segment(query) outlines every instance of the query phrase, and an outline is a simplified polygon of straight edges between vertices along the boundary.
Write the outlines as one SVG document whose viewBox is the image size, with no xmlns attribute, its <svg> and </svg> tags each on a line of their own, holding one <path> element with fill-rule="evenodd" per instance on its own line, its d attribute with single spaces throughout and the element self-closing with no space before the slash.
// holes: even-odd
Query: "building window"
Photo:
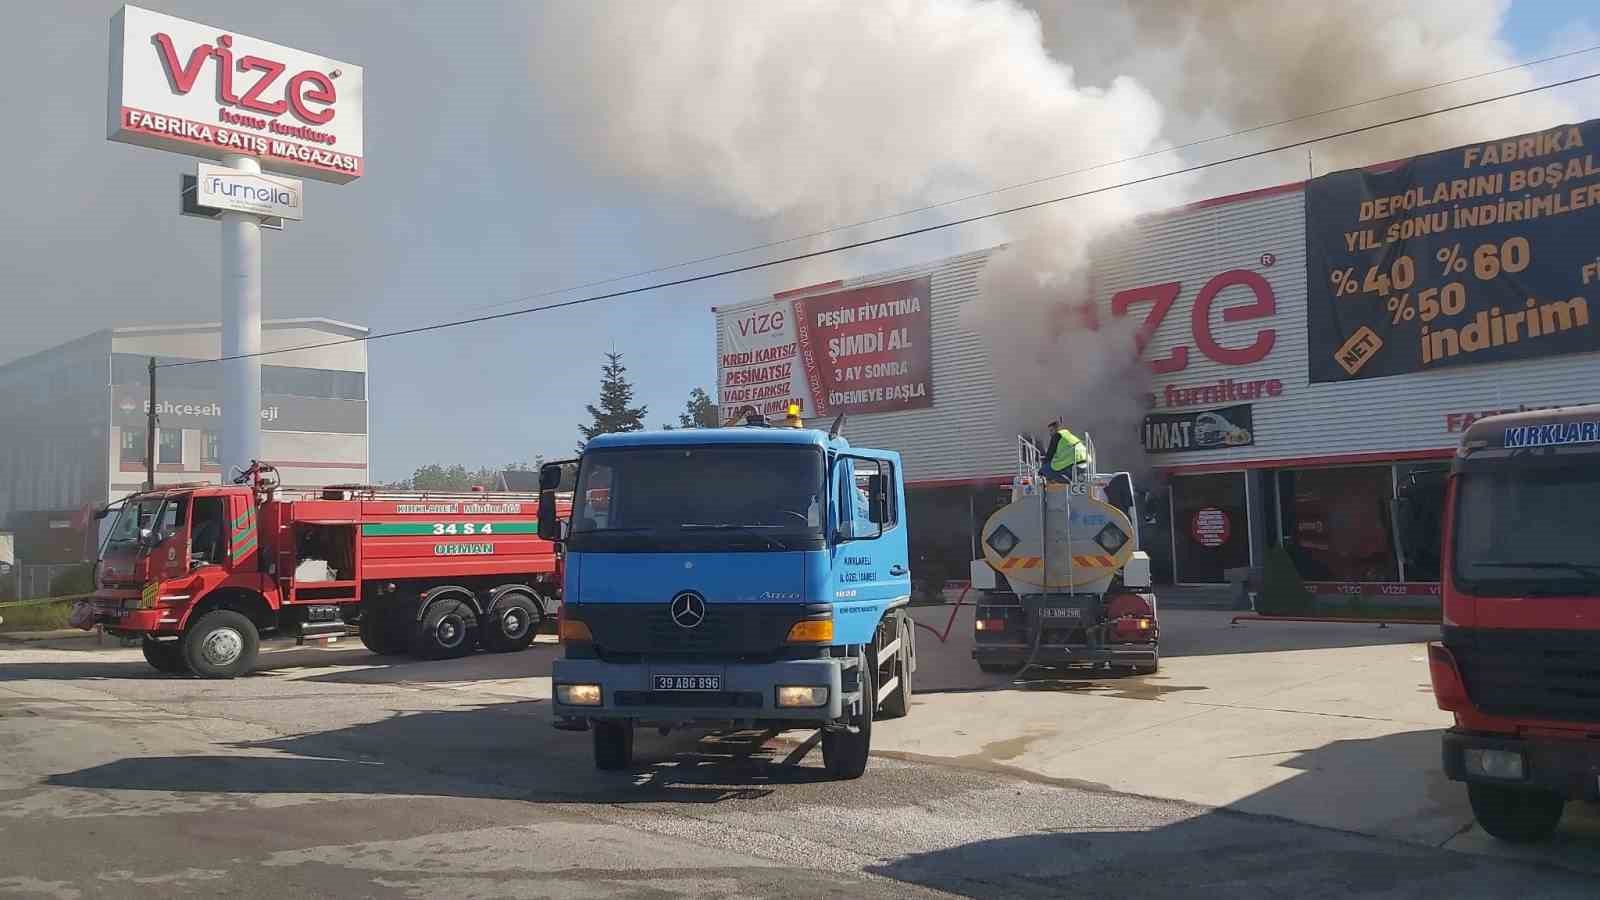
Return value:
<svg viewBox="0 0 1600 900">
<path fill-rule="evenodd" d="M 121 461 L 125 463 L 141 463 L 145 462 L 146 438 L 144 430 L 125 427 L 121 431 Z"/>
<path fill-rule="evenodd" d="M 1175 549 L 1176 579 L 1182 583 L 1222 583 L 1227 581 L 1227 570 L 1248 567 L 1250 563 L 1249 530 L 1244 472 L 1207 474 L 1173 478 L 1172 497 L 1173 510 L 1172 527 Z"/>
<path fill-rule="evenodd" d="M 182 429 L 174 429 L 160 428 L 158 432 L 158 463 L 168 465 L 182 463 Z"/>
<path fill-rule="evenodd" d="M 1449 470 L 1449 463 L 1398 464 L 1396 471 L 1398 494 L 1395 506 L 1395 526 L 1401 547 L 1404 581 L 1438 582 L 1440 578 L 1440 559 L 1445 489 Z"/>
<path fill-rule="evenodd" d="M 1393 471 L 1390 466 L 1366 467 L 1287 470 L 1280 473 L 1280 508 L 1282 512 L 1285 542 L 1301 576 L 1308 581 L 1337 582 L 1397 582 L 1398 570 L 1392 526 Z"/>
<path fill-rule="evenodd" d="M 209 465 L 218 464 L 220 459 L 219 446 L 219 437 L 217 431 L 207 430 L 202 432 L 202 464 Z"/>
</svg>

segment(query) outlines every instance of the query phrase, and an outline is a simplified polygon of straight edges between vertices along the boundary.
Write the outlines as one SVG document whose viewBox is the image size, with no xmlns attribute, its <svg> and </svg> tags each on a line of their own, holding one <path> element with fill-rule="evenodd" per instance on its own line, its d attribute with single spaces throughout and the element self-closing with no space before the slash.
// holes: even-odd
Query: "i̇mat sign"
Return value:
<svg viewBox="0 0 1600 900">
<path fill-rule="evenodd" d="M 784 299 L 728 310 L 719 315 L 723 350 L 719 362 L 719 408 L 733 418 L 749 408 L 767 415 L 781 415 L 789 403 L 800 403 L 803 416 L 829 416 L 841 413 L 877 412 L 928 407 L 932 404 L 930 278 L 919 278 L 793 299 Z"/>
<path fill-rule="evenodd" d="M 335 183 L 349 182 L 363 174 L 363 68 L 214 27 L 126 5 L 111 20 L 108 139 L 214 159 L 237 153 L 259 158 L 262 168 Z"/>
</svg>

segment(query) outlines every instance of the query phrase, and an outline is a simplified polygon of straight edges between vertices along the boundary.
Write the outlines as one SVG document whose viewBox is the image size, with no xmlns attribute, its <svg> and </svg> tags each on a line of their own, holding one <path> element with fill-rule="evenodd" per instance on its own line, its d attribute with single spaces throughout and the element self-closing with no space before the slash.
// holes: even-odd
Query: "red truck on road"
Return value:
<svg viewBox="0 0 1600 900">
<path fill-rule="evenodd" d="M 235 485 L 185 484 L 132 495 L 122 501 L 97 567 L 95 596 L 73 612 L 80 627 L 102 625 L 115 636 L 141 637 L 146 660 L 159 671 L 228 678 L 250 671 L 264 633 L 306 640 L 338 638 L 354 625 L 366 647 L 379 655 L 410 653 L 429 658 L 459 657 L 478 647 L 503 653 L 527 648 L 543 622 L 553 622 L 559 605 L 559 559 L 554 545 L 537 537 L 537 494 L 501 492 L 455 494 L 398 492 L 362 486 L 336 486 L 300 495 L 278 490 L 275 470 L 258 462 Z"/>
<path fill-rule="evenodd" d="M 1443 767 L 1449 778 L 1466 783 L 1474 815 L 1485 832 L 1512 843 L 1542 840 L 1556 829 L 1568 801 L 1600 800 L 1600 405 L 1488 417 L 1476 422 L 1464 433 L 1447 485 L 1442 563 L 1443 640 L 1428 648 L 1432 685 L 1439 707 L 1454 714 L 1456 724 L 1443 735 Z"/>
</svg>

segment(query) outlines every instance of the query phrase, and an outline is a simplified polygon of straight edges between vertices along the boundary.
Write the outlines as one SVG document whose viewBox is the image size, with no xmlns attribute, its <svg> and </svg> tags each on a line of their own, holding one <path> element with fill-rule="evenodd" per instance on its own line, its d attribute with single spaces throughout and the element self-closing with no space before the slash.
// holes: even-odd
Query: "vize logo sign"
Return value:
<svg viewBox="0 0 1600 900">
<path fill-rule="evenodd" d="M 361 176 L 363 168 L 363 72 L 361 67 L 202 24 L 126 5 L 112 18 L 108 138 L 215 159 L 234 153 L 259 157 L 264 168 L 339 183 Z"/>
</svg>

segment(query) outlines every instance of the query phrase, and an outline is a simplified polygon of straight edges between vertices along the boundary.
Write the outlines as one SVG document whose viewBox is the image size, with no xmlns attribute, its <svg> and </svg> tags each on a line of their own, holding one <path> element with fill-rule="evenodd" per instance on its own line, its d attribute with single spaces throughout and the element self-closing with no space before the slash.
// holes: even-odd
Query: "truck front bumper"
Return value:
<svg viewBox="0 0 1600 900">
<path fill-rule="evenodd" d="M 1055 667 L 1104 664 L 1121 665 L 1146 665 L 1155 663 L 1158 658 L 1157 645 L 1146 643 L 1091 645 L 1063 645 L 1041 644 L 1034 658 L 1036 665 Z M 1026 643 L 979 643 L 972 651 L 972 658 L 982 664 L 1025 664 L 1030 657 L 1032 646 Z"/>
<path fill-rule="evenodd" d="M 1600 800 L 1600 741 L 1579 738 L 1569 740 L 1541 737 L 1535 739 L 1464 732 L 1453 729 L 1446 732 L 1443 739 L 1442 764 L 1450 780 L 1552 791 L 1569 799 Z M 1504 752 L 1521 755 L 1523 775 L 1521 779 L 1487 777 L 1470 769 L 1465 761 L 1468 750 Z"/>
<path fill-rule="evenodd" d="M 675 662 L 612 663 L 597 659 L 562 659 L 553 662 L 553 710 L 559 727 L 575 720 L 628 720 L 647 725 L 682 725 L 694 723 L 783 723 L 795 726 L 825 724 L 841 720 L 858 695 L 842 693 L 844 660 L 825 658 L 760 663 L 702 664 Z M 778 707 L 777 690 L 780 686 L 821 687 L 828 691 L 825 704 L 813 707 Z M 706 691 L 655 690 L 656 676 L 712 676 L 720 676 L 720 690 Z M 559 688 L 565 685 L 599 685 L 599 705 L 562 704 Z"/>
</svg>

